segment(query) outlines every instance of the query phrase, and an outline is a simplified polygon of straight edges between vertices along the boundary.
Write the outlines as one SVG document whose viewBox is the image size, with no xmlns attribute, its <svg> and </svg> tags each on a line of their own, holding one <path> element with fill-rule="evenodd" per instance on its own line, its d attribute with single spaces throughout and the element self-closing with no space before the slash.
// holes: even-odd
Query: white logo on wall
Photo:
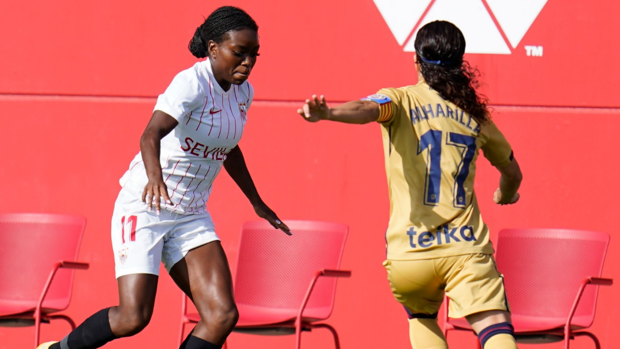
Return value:
<svg viewBox="0 0 620 349">
<path fill-rule="evenodd" d="M 399 0 L 373 0 L 391 30 L 399 45 L 403 46 L 404 51 L 413 52 L 416 33 L 426 23 L 437 20 L 444 20 L 452 22 L 460 28 L 467 40 L 466 53 L 491 54 L 511 54 L 511 47 L 516 48 L 521 40 L 545 5 L 548 0 Z M 542 56 L 542 46 L 526 46 L 526 52 L 528 56 Z M 493 16 L 499 25 L 494 24 Z"/>
</svg>

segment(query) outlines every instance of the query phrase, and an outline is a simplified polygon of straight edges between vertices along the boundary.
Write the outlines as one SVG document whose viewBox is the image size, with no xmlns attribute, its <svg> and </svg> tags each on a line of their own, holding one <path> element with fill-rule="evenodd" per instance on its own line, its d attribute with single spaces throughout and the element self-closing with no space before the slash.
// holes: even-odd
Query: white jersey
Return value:
<svg viewBox="0 0 620 349">
<path fill-rule="evenodd" d="M 238 143 L 242 135 L 247 117 L 247 110 L 251 105 L 253 97 L 253 88 L 247 81 L 240 85 L 232 85 L 228 91 L 224 91 L 214 78 L 210 61 L 207 59 L 178 74 L 163 94 L 159 96 L 154 110 L 159 110 L 175 118 L 179 123 L 173 131 L 161 140 L 160 162 L 164 181 L 168 189 L 168 194 L 173 204 L 172 206 L 162 204 L 162 208 L 181 214 L 193 214 L 206 212 L 206 203 L 211 192 L 213 182 L 221 170 L 227 155 Z M 141 153 L 138 153 L 131 163 L 129 169 L 120 180 L 121 186 L 133 194 L 141 196 L 148 181 Z"/>
</svg>

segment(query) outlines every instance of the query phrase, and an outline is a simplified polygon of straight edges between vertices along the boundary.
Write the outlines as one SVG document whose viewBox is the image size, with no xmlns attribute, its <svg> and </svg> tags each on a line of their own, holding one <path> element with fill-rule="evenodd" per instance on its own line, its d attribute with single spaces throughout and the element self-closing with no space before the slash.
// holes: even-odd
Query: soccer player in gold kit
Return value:
<svg viewBox="0 0 620 349">
<path fill-rule="evenodd" d="M 384 263 L 394 296 L 406 309 L 409 315 L 410 337 L 413 349 L 448 347 L 437 321 L 437 314 L 445 293 L 450 299 L 449 310 L 451 318 L 466 317 L 478 335 L 483 349 L 517 348 L 501 275 L 496 269 L 488 228 L 482 219 L 473 188 L 478 150 L 501 172 L 500 184 L 492 199 L 500 205 L 517 203 L 522 175 L 509 143 L 491 120 L 485 99 L 476 92 L 477 82 L 475 71 L 464 60 L 465 38 L 457 27 L 447 21 L 436 21 L 423 26 L 417 34 L 415 44 L 418 84 L 399 88 L 385 88 L 366 98 L 329 108 L 324 97 L 313 96 L 297 112 L 309 122 L 328 120 L 354 124 L 379 122 L 382 130 L 390 203 L 390 217 L 387 232 L 387 259 Z"/>
</svg>

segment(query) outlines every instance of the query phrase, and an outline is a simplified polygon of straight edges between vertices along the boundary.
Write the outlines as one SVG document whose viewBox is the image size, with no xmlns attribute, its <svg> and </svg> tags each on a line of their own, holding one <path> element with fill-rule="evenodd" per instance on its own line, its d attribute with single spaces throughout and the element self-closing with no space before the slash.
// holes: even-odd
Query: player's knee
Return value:
<svg viewBox="0 0 620 349">
<path fill-rule="evenodd" d="M 131 336 L 136 334 L 140 332 L 149 324 L 151 316 L 143 313 L 135 313 L 122 321 L 126 324 L 123 326 L 127 336 Z"/>
<path fill-rule="evenodd" d="M 233 303 L 231 304 L 219 304 L 214 308 L 212 308 L 209 312 L 205 314 L 201 314 L 201 318 L 206 319 L 206 322 L 215 326 L 222 331 L 232 331 L 237 322 L 239 318 L 239 313 L 235 304 Z"/>
<path fill-rule="evenodd" d="M 423 348 L 444 349 L 448 348 L 446 340 L 436 318 L 429 316 L 424 316 L 420 317 L 411 317 L 409 321 L 409 332 L 411 344 L 413 348 Z"/>
<path fill-rule="evenodd" d="M 239 318 L 239 314 L 236 306 L 233 302 L 233 304 L 226 306 L 222 306 L 216 311 L 214 320 L 223 327 L 232 330 L 236 324 Z"/>
<path fill-rule="evenodd" d="M 121 318 L 118 322 L 117 330 L 115 334 L 123 337 L 132 336 L 142 331 L 149 323 L 152 316 L 152 309 L 127 309 L 119 313 Z"/>
<path fill-rule="evenodd" d="M 478 333 L 479 340 L 483 349 L 509 349 L 516 348 L 516 341 L 514 335 L 514 327 L 508 322 L 502 322 L 487 327 Z"/>
</svg>

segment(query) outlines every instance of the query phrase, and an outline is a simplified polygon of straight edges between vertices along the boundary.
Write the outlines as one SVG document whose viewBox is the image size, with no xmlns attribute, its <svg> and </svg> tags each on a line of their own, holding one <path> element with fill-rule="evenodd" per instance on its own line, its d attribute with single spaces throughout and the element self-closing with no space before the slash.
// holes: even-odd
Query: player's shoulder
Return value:
<svg viewBox="0 0 620 349">
<path fill-rule="evenodd" d="M 190 89 L 200 91 L 204 89 L 203 85 L 209 82 L 205 78 L 201 71 L 199 62 L 192 66 L 177 73 L 173 80 L 173 84 L 179 85 L 185 87 L 185 89 Z"/>
<path fill-rule="evenodd" d="M 429 103 L 442 103 L 447 102 L 441 96 L 426 83 L 424 81 L 420 81 L 420 82 L 414 85 L 410 85 L 400 88 L 399 91 L 402 95 L 402 98 L 407 100 L 412 107 L 415 105 L 425 105 Z"/>
<path fill-rule="evenodd" d="M 250 96 L 252 96 L 254 93 L 254 89 L 252 85 L 249 81 L 246 80 L 245 82 L 239 85 L 239 89 Z"/>
<path fill-rule="evenodd" d="M 487 136 L 492 135 L 496 133 L 501 133 L 501 132 L 497 126 L 493 121 L 492 119 L 489 119 L 484 122 L 480 124 L 480 134 L 484 136 Z"/>
<path fill-rule="evenodd" d="M 384 96 L 385 96 L 393 100 L 401 100 L 412 93 L 411 88 L 416 86 L 412 86 L 408 85 L 409 86 L 395 87 L 389 87 L 383 88 L 377 92 L 377 95 Z"/>
<path fill-rule="evenodd" d="M 377 93 L 379 95 L 392 95 L 402 93 L 405 87 L 383 87 L 385 88 L 381 88 Z"/>
<path fill-rule="evenodd" d="M 254 89 L 250 82 L 246 80 L 246 81 L 239 85 L 234 86 L 233 88 L 236 88 L 236 94 L 238 94 L 237 97 L 243 99 L 248 100 L 252 100 L 254 95 Z"/>
<path fill-rule="evenodd" d="M 196 64 L 192 65 L 192 66 L 178 72 L 175 78 L 183 79 L 189 81 L 193 80 L 197 80 L 198 77 L 202 75 L 201 62 L 197 62 Z"/>
<path fill-rule="evenodd" d="M 409 95 L 418 97 L 419 96 L 424 96 L 429 94 L 433 94 L 432 89 L 429 85 L 422 81 L 415 85 L 411 85 L 403 87 L 403 93 L 405 93 Z"/>
</svg>

